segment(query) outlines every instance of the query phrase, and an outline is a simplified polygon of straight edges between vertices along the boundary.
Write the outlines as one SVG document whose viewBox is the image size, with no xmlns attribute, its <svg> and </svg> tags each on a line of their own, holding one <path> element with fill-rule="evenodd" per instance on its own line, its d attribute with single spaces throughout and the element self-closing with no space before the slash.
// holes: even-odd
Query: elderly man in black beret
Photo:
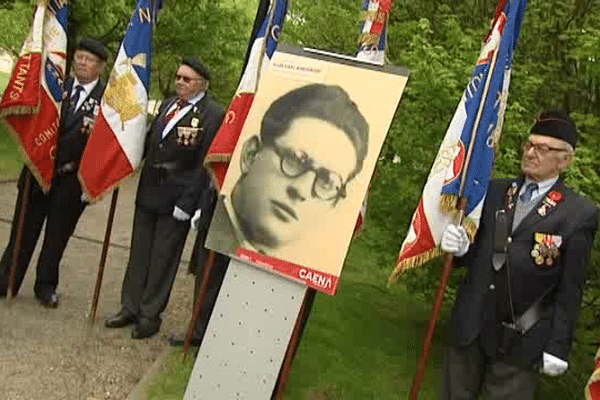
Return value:
<svg viewBox="0 0 600 400">
<path fill-rule="evenodd" d="M 121 299 L 121 309 L 117 314 L 106 319 L 105 326 L 109 328 L 119 328 L 133 323 L 132 338 L 139 339 L 151 337 L 159 331 L 161 315 L 167 304 L 192 216 L 196 211 L 201 194 L 208 189 L 210 182 L 207 171 L 202 166 L 203 160 L 224 116 L 225 110 L 211 99 L 207 91 L 210 80 L 210 71 L 197 58 L 184 58 L 176 74 L 175 88 L 177 96 L 164 101 L 147 134 L 145 162 L 140 179 L 136 201 L 130 256 L 123 283 Z"/>
<path fill-rule="evenodd" d="M 10 239 L 0 262 L 0 296 L 6 296 L 13 251 L 15 247 L 18 217 L 24 196 L 28 195 L 28 205 L 24 223 L 24 236 L 16 268 L 14 292 L 17 293 L 23 280 L 43 225 L 46 220 L 46 226 L 43 244 L 37 266 L 37 274 L 34 289 L 35 295 L 42 305 L 53 308 L 58 306 L 59 298 L 56 288 L 59 282 L 59 263 L 67 244 L 86 205 L 77 176 L 80 161 L 100 106 L 100 100 L 105 88 L 105 84 L 99 77 L 104 70 L 108 56 L 103 44 L 94 38 L 85 38 L 79 42 L 74 53 L 72 70 L 74 75 L 65 80 L 57 143 L 55 150 L 55 169 L 49 193 L 45 195 L 27 167 L 23 168 L 18 184 L 19 190 Z M 31 178 L 32 186 L 28 194 L 24 194 L 24 184 L 27 174 Z"/>
<path fill-rule="evenodd" d="M 569 116 L 559 109 L 549 109 L 539 116 L 522 148 L 521 177 L 514 179 L 495 179 L 490 182 L 478 232 L 471 245 L 464 228 L 449 224 L 443 235 L 440 248 L 457 256 L 457 266 L 468 268 L 464 281 L 460 287 L 451 317 L 450 342 L 444 358 L 443 389 L 442 399 L 477 399 L 479 392 L 486 392 L 491 400 L 532 400 L 538 383 L 538 371 L 552 376 L 564 373 L 568 368 L 574 324 L 577 318 L 592 246 L 598 223 L 598 209 L 586 198 L 574 192 L 564 184 L 559 175 L 567 169 L 573 157 L 577 133 L 575 125 Z"/>
</svg>

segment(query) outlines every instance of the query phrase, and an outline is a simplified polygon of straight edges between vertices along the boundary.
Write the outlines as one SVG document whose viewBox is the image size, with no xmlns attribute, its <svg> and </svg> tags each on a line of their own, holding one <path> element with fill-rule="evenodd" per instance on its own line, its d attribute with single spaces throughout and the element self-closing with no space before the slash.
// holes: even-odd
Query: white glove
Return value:
<svg viewBox="0 0 600 400">
<path fill-rule="evenodd" d="M 181 209 L 179 207 L 175 206 L 172 215 L 174 219 L 181 221 L 185 221 L 190 219 L 190 215 Z"/>
<path fill-rule="evenodd" d="M 460 257 L 467 253 L 470 243 L 468 236 L 464 228 L 459 225 L 449 224 L 446 228 L 442 236 L 441 243 L 441 248 L 444 252 L 453 254 L 455 256 Z"/>
<path fill-rule="evenodd" d="M 200 218 L 201 214 L 201 209 L 197 209 L 191 219 L 191 224 L 190 229 L 194 231 L 197 231 L 199 227 Z"/>
<path fill-rule="evenodd" d="M 551 376 L 556 376 L 561 374 L 567 371 L 568 367 L 568 363 L 561 359 L 548 353 L 544 352 L 543 354 L 542 371 L 540 371 L 544 373 Z"/>
</svg>

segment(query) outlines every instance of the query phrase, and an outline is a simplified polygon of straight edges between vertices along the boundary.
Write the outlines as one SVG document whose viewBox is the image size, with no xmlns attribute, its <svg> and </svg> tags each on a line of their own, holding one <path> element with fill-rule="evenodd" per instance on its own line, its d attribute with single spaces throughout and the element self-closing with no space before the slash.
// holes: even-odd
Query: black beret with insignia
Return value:
<svg viewBox="0 0 600 400">
<path fill-rule="evenodd" d="M 211 78 L 210 69 L 206 66 L 198 59 L 194 57 L 184 57 L 181 63 L 190 67 L 205 79 L 209 82 Z"/>
<path fill-rule="evenodd" d="M 103 43 L 93 38 L 90 37 L 82 39 L 78 44 L 76 48 L 87 51 L 99 57 L 101 60 L 106 61 L 108 57 L 105 47 Z"/>
<path fill-rule="evenodd" d="M 535 134 L 553 137 L 564 141 L 570 144 L 574 148 L 576 147 L 577 139 L 577 132 L 576 125 L 570 117 L 564 110 L 557 108 L 549 108 L 540 114 L 531 129 L 531 134 Z"/>
</svg>

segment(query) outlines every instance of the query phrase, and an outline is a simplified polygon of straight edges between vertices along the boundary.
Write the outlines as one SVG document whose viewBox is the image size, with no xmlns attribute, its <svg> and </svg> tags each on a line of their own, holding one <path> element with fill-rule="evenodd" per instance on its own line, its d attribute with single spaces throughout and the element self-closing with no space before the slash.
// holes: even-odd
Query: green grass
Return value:
<svg viewBox="0 0 600 400">
<path fill-rule="evenodd" d="M 414 295 L 410 295 L 401 284 L 387 288 L 385 284 L 388 270 L 371 264 L 368 249 L 357 242 L 352 251 L 336 296 L 317 295 L 310 319 L 296 355 L 284 400 L 302 400 L 313 397 L 333 400 L 344 399 L 400 399 L 404 400 L 408 398 L 417 361 L 421 353 L 421 345 L 429 317 L 430 307 Z M 153 400 L 182 398 L 193 367 L 192 363 L 182 364 L 180 352 L 169 359 L 165 372 L 159 375 L 150 388 L 148 398 Z M 441 367 L 441 346 L 444 329 L 443 323 L 438 329 L 438 334 L 431 352 L 426 375 L 420 394 L 419 400 L 438 399 Z"/>
<path fill-rule="evenodd" d="M 0 121 L 0 177 L 13 176 L 17 174 L 22 165 L 22 159 L 17 147 L 13 139 L 9 133 L 6 126 Z M 0 72 L 0 97 L 8 84 L 10 76 L 8 73 Z"/>
<path fill-rule="evenodd" d="M 16 176 L 23 163 L 21 155 L 13 139 L 9 133 L 5 124 L 0 121 L 0 177 L 12 176 Z"/>
<path fill-rule="evenodd" d="M 327 400 L 406 400 L 409 395 L 416 366 L 422 351 L 422 342 L 430 315 L 430 302 L 422 301 L 422 296 L 409 293 L 402 284 L 387 288 L 385 284 L 391 266 L 378 266 L 365 241 L 358 239 L 351 249 L 338 291 L 337 296 L 317 295 L 310 318 L 293 364 L 284 400 L 322 399 Z M 579 326 L 569 372 L 557 378 L 542 376 L 538 399 L 568 400 L 583 398 L 583 389 L 592 370 L 596 346 L 590 345 L 599 334 L 597 326 L 590 330 Z M 182 364 L 182 355 L 179 349 L 169 358 L 164 372 L 158 375 L 149 388 L 148 400 L 182 399 L 193 367 L 191 358 Z M 441 384 L 441 353 L 447 330 L 445 321 L 450 307 L 449 303 L 444 306 L 428 362 L 424 381 L 419 392 L 419 400 L 438 400 Z"/>
<path fill-rule="evenodd" d="M 10 74 L 4 72 L 0 72 L 0 96 L 4 91 L 4 90 L 7 86 L 10 78 Z"/>
</svg>

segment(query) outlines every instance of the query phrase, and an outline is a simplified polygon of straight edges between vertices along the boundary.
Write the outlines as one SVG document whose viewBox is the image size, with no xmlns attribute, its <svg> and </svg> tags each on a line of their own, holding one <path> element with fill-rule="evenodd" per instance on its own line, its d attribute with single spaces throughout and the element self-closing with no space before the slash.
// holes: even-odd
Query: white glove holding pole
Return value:
<svg viewBox="0 0 600 400">
<path fill-rule="evenodd" d="M 197 209 L 191 219 L 191 224 L 190 229 L 193 231 L 197 231 L 199 227 L 201 213 L 201 209 Z"/>
<path fill-rule="evenodd" d="M 543 353 L 542 368 L 542 372 L 550 376 L 557 376 L 567 371 L 568 367 L 568 363 L 565 361 L 551 354 L 545 352 Z"/>
<path fill-rule="evenodd" d="M 172 215 L 174 219 L 181 221 L 185 221 L 190 219 L 190 215 L 181 209 L 179 207 L 175 206 Z"/>
<path fill-rule="evenodd" d="M 467 253 L 470 243 L 467 233 L 463 227 L 459 225 L 449 224 L 443 233 L 441 241 L 441 248 L 444 252 L 452 254 L 455 256 L 460 257 Z"/>
</svg>

